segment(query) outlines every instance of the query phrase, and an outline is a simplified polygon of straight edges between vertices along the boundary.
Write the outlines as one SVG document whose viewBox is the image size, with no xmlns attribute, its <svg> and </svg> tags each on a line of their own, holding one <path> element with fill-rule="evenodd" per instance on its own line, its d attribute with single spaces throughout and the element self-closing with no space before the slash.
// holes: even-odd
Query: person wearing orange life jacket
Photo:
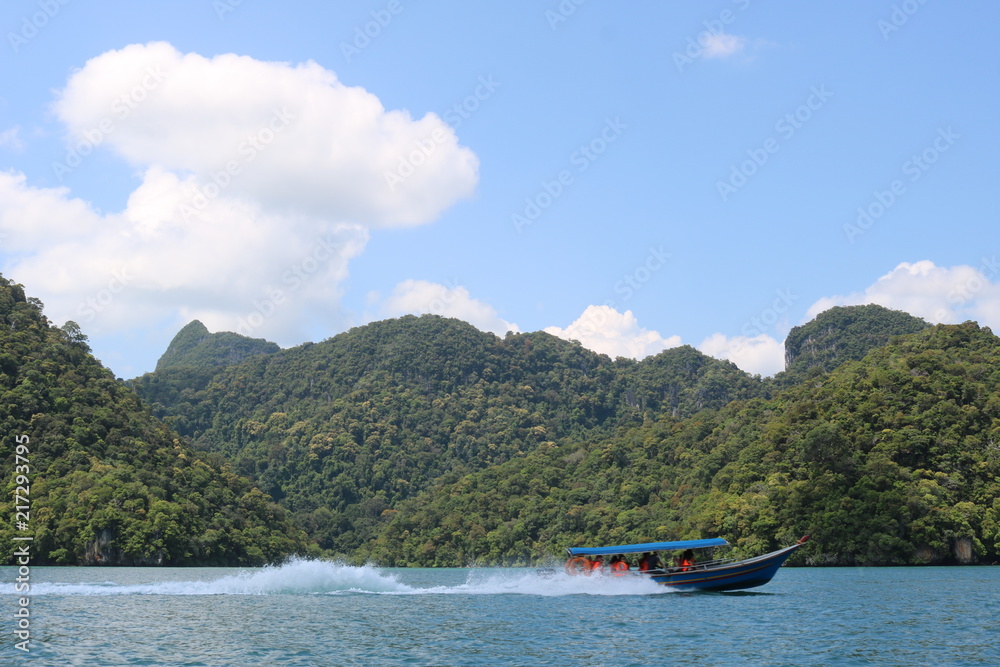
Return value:
<svg viewBox="0 0 1000 667">
<path fill-rule="evenodd" d="M 603 556 L 599 555 L 592 560 L 590 573 L 595 574 L 603 572 L 604 565 L 604 561 Z"/>
<path fill-rule="evenodd" d="M 652 552 L 644 552 L 639 562 L 638 568 L 640 572 L 648 572 L 654 570 L 658 570 L 662 568 L 662 565 L 657 555 Z"/>
<path fill-rule="evenodd" d="M 679 567 L 681 572 L 692 570 L 695 562 L 692 549 L 688 549 L 683 552 L 676 562 L 676 566 Z"/>
<path fill-rule="evenodd" d="M 590 573 L 591 563 L 590 559 L 580 556 L 568 558 L 564 566 L 565 572 L 570 575 L 584 574 L 589 575 Z"/>
<path fill-rule="evenodd" d="M 611 572 L 617 576 L 621 576 L 628 572 L 630 568 L 626 559 L 619 555 L 617 555 L 612 558 L 610 566 Z"/>
</svg>

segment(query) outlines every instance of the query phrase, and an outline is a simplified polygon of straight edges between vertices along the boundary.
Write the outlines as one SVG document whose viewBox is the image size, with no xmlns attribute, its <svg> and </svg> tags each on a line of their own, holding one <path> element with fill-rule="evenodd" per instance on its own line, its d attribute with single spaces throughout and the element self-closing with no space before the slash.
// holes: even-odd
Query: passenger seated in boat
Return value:
<svg viewBox="0 0 1000 667">
<path fill-rule="evenodd" d="M 599 573 L 603 572 L 604 564 L 604 560 L 603 556 L 599 555 L 592 560 L 590 572 L 593 573 Z"/>
<path fill-rule="evenodd" d="M 624 573 L 629 571 L 630 567 L 626 559 L 620 555 L 614 555 L 610 562 L 610 570 L 617 576 L 622 576 Z"/>
<path fill-rule="evenodd" d="M 570 575 L 584 574 L 589 575 L 592 564 L 590 557 L 576 556 L 568 559 L 564 566 L 565 572 Z"/>
<path fill-rule="evenodd" d="M 694 559 L 693 551 L 689 549 L 683 552 L 680 557 L 676 560 L 675 565 L 681 572 L 692 570 L 695 562 Z"/>
<path fill-rule="evenodd" d="M 656 553 L 646 552 L 642 556 L 639 562 L 638 568 L 640 572 L 648 572 L 648 571 L 661 569 L 662 565 Z"/>
</svg>

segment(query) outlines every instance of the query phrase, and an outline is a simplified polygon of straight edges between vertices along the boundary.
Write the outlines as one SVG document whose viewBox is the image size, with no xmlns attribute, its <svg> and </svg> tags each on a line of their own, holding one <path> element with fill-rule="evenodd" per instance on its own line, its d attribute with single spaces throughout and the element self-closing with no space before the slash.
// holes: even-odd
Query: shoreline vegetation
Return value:
<svg viewBox="0 0 1000 667">
<path fill-rule="evenodd" d="M 279 563 L 293 555 L 391 567 L 543 566 L 558 562 L 566 547 L 719 536 L 731 542 L 733 557 L 756 556 L 813 535 L 787 565 L 822 566 L 991 564 L 1000 561 L 1000 339 L 975 323 L 931 326 L 919 318 L 876 306 L 836 307 L 788 333 L 785 372 L 763 379 L 683 345 L 640 361 L 604 356 L 541 332 L 496 337 L 455 319 L 410 316 L 364 325 L 324 341 L 282 350 L 272 343 L 231 333 L 211 333 L 198 321 L 180 330 L 154 371 L 129 381 L 118 380 L 91 355 L 84 332 L 72 321 L 56 328 L 20 286 L 0 277 L 0 421 L 5 492 L 15 493 L 15 437 L 30 436 L 32 565 L 114 565 L 247 566 Z M 0 529 L 8 545 L 17 533 L 13 515 Z"/>
</svg>

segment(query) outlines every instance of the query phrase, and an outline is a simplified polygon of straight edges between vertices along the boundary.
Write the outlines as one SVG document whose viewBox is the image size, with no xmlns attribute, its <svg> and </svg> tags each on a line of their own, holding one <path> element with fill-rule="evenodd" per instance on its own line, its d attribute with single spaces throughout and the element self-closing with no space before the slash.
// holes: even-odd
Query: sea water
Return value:
<svg viewBox="0 0 1000 667">
<path fill-rule="evenodd" d="M 641 579 L 569 576 L 558 569 L 383 569 L 295 559 L 281 566 L 251 569 L 207 568 L 31 568 L 28 653 L 15 648 L 21 593 L 15 592 L 16 568 L 0 567 L 0 632 L 3 638 L 0 664 L 49 666 L 176 665 L 673 665 L 1000 665 L 1000 567 L 846 568 L 782 568 L 771 583 L 758 589 L 728 593 L 678 593 Z"/>
</svg>

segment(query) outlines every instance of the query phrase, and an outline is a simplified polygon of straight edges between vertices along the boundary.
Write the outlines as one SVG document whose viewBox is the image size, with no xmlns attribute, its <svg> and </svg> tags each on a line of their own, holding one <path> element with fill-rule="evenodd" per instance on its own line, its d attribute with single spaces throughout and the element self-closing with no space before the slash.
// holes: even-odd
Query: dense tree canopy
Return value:
<svg viewBox="0 0 1000 667">
<path fill-rule="evenodd" d="M 689 347 L 673 349 L 642 362 L 611 359 L 545 333 L 509 335 L 504 340 L 459 321 L 433 316 L 409 316 L 359 327 L 324 342 L 257 357 L 219 371 L 203 389 L 186 388 L 177 376 L 155 372 L 133 381 L 137 392 L 152 402 L 153 411 L 205 449 L 223 454 L 292 512 L 323 548 L 348 555 L 373 536 L 398 503 L 431 485 L 443 476 L 478 470 L 526 455 L 545 443 L 564 438 L 585 441 L 610 433 L 619 424 L 640 424 L 664 411 L 681 416 L 760 393 L 764 385 L 729 363 L 712 359 Z"/>
<path fill-rule="evenodd" d="M 872 349 L 887 344 L 893 336 L 915 333 L 931 326 L 927 322 L 901 311 L 892 310 L 874 305 L 834 307 L 820 314 L 808 323 L 792 328 L 785 340 L 786 368 L 775 379 L 776 386 L 785 387 L 798 383 L 819 372 L 828 372 L 848 361 L 861 359 Z"/>
<path fill-rule="evenodd" d="M 49 325 L 37 300 L 26 298 L 22 287 L 0 277 L 0 457 L 4 462 L 4 491 L 11 499 L 19 486 L 27 492 L 34 564 L 262 564 L 309 550 L 305 534 L 289 522 L 285 512 L 248 480 L 233 473 L 219 457 L 197 452 L 149 414 L 135 395 L 89 354 L 85 336 L 73 322 L 60 329 Z M 23 442 L 27 436 L 27 480 L 19 480 L 15 474 L 17 439 Z M 8 543 L 17 530 L 13 514 L 0 527 L 0 537 Z"/>
<path fill-rule="evenodd" d="M 797 562 L 817 564 L 911 564 L 997 561 L 1000 556 L 1000 341 L 988 330 L 969 323 L 957 326 L 938 326 L 875 350 L 864 358 L 768 399 L 740 401 L 681 420 L 666 418 L 639 427 L 622 429 L 613 437 L 583 445 L 569 441 L 540 448 L 523 458 L 442 483 L 402 505 L 361 553 L 383 563 L 455 565 L 470 562 L 532 562 L 571 546 L 714 536 L 726 536 L 743 556 L 781 547 L 810 532 L 814 537 L 796 556 Z"/>
<path fill-rule="evenodd" d="M 294 553 L 326 554 L 390 565 L 450 565 L 544 562 L 568 546 L 723 536 L 743 555 L 762 553 L 811 532 L 814 538 L 794 556 L 800 564 L 893 564 L 997 562 L 1000 547 L 1000 340 L 975 324 L 930 327 L 922 320 L 875 306 L 834 309 L 790 333 L 788 370 L 773 379 L 761 379 L 684 346 L 641 360 L 613 359 L 544 333 L 510 334 L 502 339 L 454 319 L 409 316 L 359 327 L 320 343 L 287 349 L 232 333 L 211 334 L 197 321 L 179 331 L 155 371 L 123 384 L 90 355 L 86 334 L 73 322 L 54 328 L 20 286 L 0 278 L 0 455 L 14 472 L 16 438 L 29 437 L 31 525 L 36 563 L 260 564 Z M 10 497 L 24 481 L 8 474 L 3 482 Z M 0 531 L 7 540 L 18 530 L 13 517 Z"/>
</svg>

